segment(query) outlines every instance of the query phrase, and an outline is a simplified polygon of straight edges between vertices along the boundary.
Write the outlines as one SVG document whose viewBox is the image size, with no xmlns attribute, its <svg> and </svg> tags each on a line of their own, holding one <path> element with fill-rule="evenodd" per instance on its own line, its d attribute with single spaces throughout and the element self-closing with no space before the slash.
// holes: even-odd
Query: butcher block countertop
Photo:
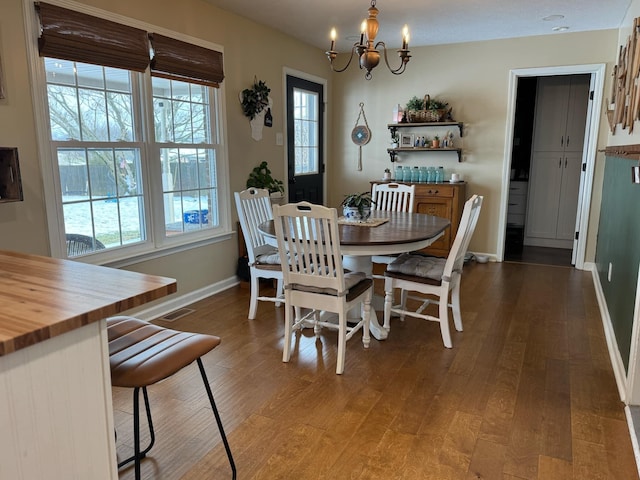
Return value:
<svg viewBox="0 0 640 480">
<path fill-rule="evenodd" d="M 16 351 L 165 296 L 177 291 L 176 281 L 169 278 L 144 274 L 72 261 L 0 250 L 0 357 Z"/>
</svg>

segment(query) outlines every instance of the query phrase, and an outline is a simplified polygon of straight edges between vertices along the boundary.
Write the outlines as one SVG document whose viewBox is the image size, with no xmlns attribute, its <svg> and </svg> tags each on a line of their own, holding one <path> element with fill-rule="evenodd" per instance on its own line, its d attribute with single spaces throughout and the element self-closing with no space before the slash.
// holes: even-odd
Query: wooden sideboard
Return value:
<svg viewBox="0 0 640 480">
<path fill-rule="evenodd" d="M 427 214 L 445 218 L 451 222 L 451 227 L 445 231 L 444 235 L 430 246 L 420 251 L 432 255 L 442 257 L 446 257 L 448 254 L 457 232 L 466 198 L 466 182 L 452 183 L 415 183 L 416 189 L 414 205 L 414 212 Z M 405 182 L 371 182 L 371 184 L 378 183 L 407 183 Z"/>
</svg>

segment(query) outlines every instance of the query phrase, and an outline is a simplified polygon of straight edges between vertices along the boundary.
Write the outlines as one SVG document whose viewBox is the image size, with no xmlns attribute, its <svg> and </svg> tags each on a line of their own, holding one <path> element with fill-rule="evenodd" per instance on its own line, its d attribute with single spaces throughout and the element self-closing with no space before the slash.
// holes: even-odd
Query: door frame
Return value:
<svg viewBox="0 0 640 480">
<path fill-rule="evenodd" d="M 323 202 L 326 202 L 327 196 L 327 173 L 330 167 L 327 162 L 328 134 L 328 125 L 327 121 L 328 117 L 328 81 L 327 79 L 284 66 L 283 68 L 282 83 L 283 100 L 282 104 L 282 118 L 284 119 L 283 130 L 283 159 L 285 175 L 288 175 L 288 141 L 286 124 L 287 114 L 287 76 L 292 76 L 315 83 L 322 85 L 324 102 L 322 112 L 324 125 L 323 144 L 323 158 L 319 159 L 324 165 L 323 180 Z M 288 198 L 289 192 L 289 185 L 287 180 L 286 183 L 285 198 Z"/>
<path fill-rule="evenodd" d="M 582 65 L 547 67 L 541 67 L 509 70 L 509 79 L 506 132 L 505 136 L 501 202 L 498 238 L 498 261 L 504 261 L 504 256 L 510 176 L 518 81 L 519 77 L 536 77 L 556 75 L 590 74 L 593 87 L 593 98 L 589 102 L 582 162 L 586 165 L 586 169 L 581 176 L 577 215 L 580 233 L 574 253 L 575 257 L 575 268 L 584 270 L 587 238 L 597 147 L 599 124 L 597 120 L 601 118 L 601 107 L 603 100 L 606 64 L 588 64 Z"/>
</svg>

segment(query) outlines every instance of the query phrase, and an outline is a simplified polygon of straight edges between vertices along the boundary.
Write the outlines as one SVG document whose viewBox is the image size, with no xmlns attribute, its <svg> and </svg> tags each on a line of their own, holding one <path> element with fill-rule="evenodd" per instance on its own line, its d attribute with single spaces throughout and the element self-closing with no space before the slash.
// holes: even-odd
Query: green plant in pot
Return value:
<svg viewBox="0 0 640 480">
<path fill-rule="evenodd" d="M 272 194 L 276 193 L 281 195 L 284 194 L 284 185 L 282 181 L 272 177 L 271 172 L 266 161 L 263 161 L 251 171 L 246 182 L 246 188 L 255 187 L 253 188 L 267 189 Z"/>
<path fill-rule="evenodd" d="M 269 105 L 269 97 L 270 89 L 264 81 L 255 79 L 252 88 L 244 89 L 241 94 L 241 105 L 245 116 L 252 120 Z"/>
<path fill-rule="evenodd" d="M 365 191 L 365 192 L 346 195 L 341 204 L 343 208 L 343 214 L 345 218 L 350 221 L 360 221 L 367 220 L 371 213 L 371 208 L 375 203 L 373 200 L 369 191 Z"/>
<path fill-rule="evenodd" d="M 407 102 L 405 110 L 409 110 L 414 111 L 422 110 L 424 105 L 424 100 L 423 98 L 419 98 L 416 96 L 414 96 Z"/>
</svg>

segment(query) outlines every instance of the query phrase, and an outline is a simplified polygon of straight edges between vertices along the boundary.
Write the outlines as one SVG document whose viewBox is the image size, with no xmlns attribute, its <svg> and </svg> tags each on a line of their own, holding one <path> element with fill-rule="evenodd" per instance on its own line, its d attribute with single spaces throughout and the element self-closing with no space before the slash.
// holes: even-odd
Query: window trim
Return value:
<svg viewBox="0 0 640 480">
<path fill-rule="evenodd" d="M 145 176 L 144 181 L 148 203 L 146 215 L 154 220 L 148 224 L 147 241 L 137 245 L 115 248 L 76 258 L 81 261 L 98 264 L 129 264 L 228 239 L 232 236 L 229 167 L 226 128 L 227 120 L 224 81 L 217 90 L 217 97 L 219 117 L 215 126 L 220 141 L 217 151 L 219 214 L 219 227 L 171 237 L 159 238 L 156 232 L 159 227 L 157 209 L 161 208 L 162 198 L 156 199 L 158 187 L 153 186 L 158 181 L 159 173 L 151 171 L 150 162 L 143 166 Z M 48 123 L 48 106 L 46 92 L 46 79 L 43 62 L 38 50 L 39 23 L 33 0 L 23 0 L 23 10 L 29 67 L 32 81 L 32 96 L 36 121 L 36 135 L 39 148 L 39 156 L 43 185 L 43 197 L 51 254 L 55 258 L 66 258 L 66 243 L 64 237 L 64 218 L 59 199 L 61 198 L 60 183 L 53 159 Z M 155 32 L 185 42 L 224 53 L 223 46 L 89 6 L 77 4 L 68 0 L 48 0 L 48 3 L 133 27 Z M 141 86 L 144 112 L 150 107 L 151 77 L 148 70 L 142 77 Z M 153 125 L 148 125 L 142 118 L 143 138 L 148 139 Z M 145 141 L 146 155 L 151 155 L 158 143 Z"/>
</svg>

